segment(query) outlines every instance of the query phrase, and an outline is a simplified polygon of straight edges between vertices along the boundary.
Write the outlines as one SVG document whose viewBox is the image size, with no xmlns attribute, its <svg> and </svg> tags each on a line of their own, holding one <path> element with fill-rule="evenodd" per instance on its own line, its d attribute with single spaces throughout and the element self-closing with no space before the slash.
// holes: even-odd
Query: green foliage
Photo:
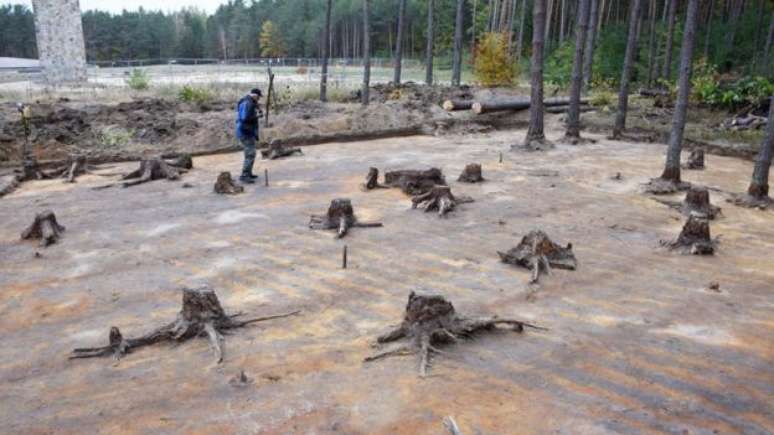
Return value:
<svg viewBox="0 0 774 435">
<path fill-rule="evenodd" d="M 517 74 L 517 66 L 514 60 L 508 52 L 507 33 L 486 33 L 480 40 L 477 49 L 474 65 L 474 75 L 481 85 L 486 86 L 493 86 L 512 85 Z"/>
<path fill-rule="evenodd" d="M 701 59 L 694 68 L 695 72 L 692 81 L 692 97 L 698 103 L 713 107 L 733 110 L 745 106 L 762 104 L 770 95 L 774 94 L 774 83 L 761 76 L 745 76 L 735 81 L 727 83 L 722 83 L 716 66 L 707 63 L 706 59 Z"/>
<path fill-rule="evenodd" d="M 544 79 L 547 83 L 552 84 L 560 88 L 565 88 L 570 84 L 574 57 L 574 42 L 569 41 L 560 46 L 550 54 L 546 60 L 544 75 Z"/>
<path fill-rule="evenodd" d="M 125 129 L 118 127 L 108 127 L 101 130 L 98 134 L 99 143 L 104 147 L 121 147 L 127 145 L 134 135 L 134 131 Z"/>
<path fill-rule="evenodd" d="M 612 92 L 604 90 L 595 90 L 590 96 L 589 102 L 591 106 L 596 107 L 603 108 L 608 107 L 613 104 L 616 100 L 616 95 Z"/>
<path fill-rule="evenodd" d="M 149 77 L 145 71 L 140 69 L 135 68 L 131 71 L 129 75 L 125 80 L 125 82 L 129 88 L 136 91 L 145 90 L 149 88 L 150 81 Z"/>
<path fill-rule="evenodd" d="M 204 104 L 212 101 L 214 97 L 213 93 L 210 89 L 203 87 L 196 87 L 188 85 L 184 85 L 178 93 L 178 99 L 184 102 L 199 104 Z"/>
<path fill-rule="evenodd" d="M 260 39 L 261 55 L 265 57 L 281 57 L 285 55 L 285 51 L 283 41 L 278 29 L 274 25 L 272 21 L 268 20 L 263 23 L 261 28 Z"/>
</svg>

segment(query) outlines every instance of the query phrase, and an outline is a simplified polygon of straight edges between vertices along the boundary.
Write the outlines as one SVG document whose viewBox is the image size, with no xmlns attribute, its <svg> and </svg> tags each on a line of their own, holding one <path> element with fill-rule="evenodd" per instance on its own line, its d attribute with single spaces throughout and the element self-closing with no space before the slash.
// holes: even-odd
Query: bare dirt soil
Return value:
<svg viewBox="0 0 774 435">
<path fill-rule="evenodd" d="M 658 241 L 676 237 L 684 221 L 680 213 L 639 193 L 640 184 L 661 172 L 664 146 L 604 140 L 590 146 L 560 146 L 546 153 L 511 153 L 508 147 L 525 136 L 523 130 L 470 136 L 416 137 L 306 147 L 303 156 L 260 163 L 270 173 L 270 187 L 248 186 L 244 194 L 226 197 L 211 192 L 218 173 L 239 168 L 241 155 L 229 154 L 195 158 L 195 169 L 175 182 L 157 181 L 128 189 L 91 190 L 111 179 L 87 174 L 71 185 L 55 180 L 28 182 L 0 201 L 0 336 L 0 428 L 10 433 L 445 433 L 441 420 L 451 415 L 465 433 L 769 433 L 774 431 L 773 364 L 774 214 L 725 205 L 726 194 L 711 190 L 713 203 L 723 206 L 723 216 L 712 223 L 712 236 L 721 235 L 717 253 L 711 257 L 683 256 L 664 249 Z M 460 312 L 520 319 L 545 327 L 549 331 L 500 332 L 445 350 L 424 379 L 417 377 L 418 360 L 410 356 L 363 364 L 376 337 L 390 330 L 401 317 L 410 291 L 423 289 L 443 294 Z M 110 325 L 133 337 L 171 320 L 180 307 L 180 287 L 203 283 L 215 289 L 225 310 L 259 316 L 302 310 L 302 314 L 244 328 L 227 337 L 223 364 L 216 365 L 206 340 L 192 340 L 177 347 L 149 346 L 116 361 L 109 359 L 67 360 L 72 348 L 105 345 Z M 411 208 L 409 199 L 397 189 L 360 190 L 370 166 L 383 170 L 441 167 L 455 193 L 475 198 L 444 219 Z M 555 270 L 533 287 L 528 270 L 501 263 L 497 253 L 514 247 L 525 233 L 540 228 L 559 244 L 571 243 L 579 264 L 576 271 Z M 744 191 L 751 171 L 751 162 L 708 154 L 706 171 L 686 171 L 684 179 L 726 192 Z M 331 233 L 307 229 L 308 218 L 341 197 L 351 198 L 359 220 L 384 222 L 384 228 L 352 229 L 345 240 L 334 240 Z M 52 209 L 66 230 L 58 243 L 44 250 L 18 236 L 40 209 Z M 481 163 L 486 182 L 471 185 L 452 181 L 471 162 Z M 103 168 L 102 173 L 130 171 L 136 164 L 122 163 Z M 341 251 L 348 245 L 349 267 L 341 270 Z M 548 138 L 558 140 L 563 132 L 553 125 Z M 242 370 L 250 381 L 230 383 Z"/>
</svg>

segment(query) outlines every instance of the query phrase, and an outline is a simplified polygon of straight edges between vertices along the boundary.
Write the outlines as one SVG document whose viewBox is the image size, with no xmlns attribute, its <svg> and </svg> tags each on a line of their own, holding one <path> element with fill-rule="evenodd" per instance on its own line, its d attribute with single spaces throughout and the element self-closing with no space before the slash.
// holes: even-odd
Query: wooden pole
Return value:
<svg viewBox="0 0 774 435">
<path fill-rule="evenodd" d="M 342 257 L 342 268 L 345 269 L 347 268 L 347 245 L 345 245 L 343 246 Z"/>
<path fill-rule="evenodd" d="M 265 169 L 265 178 L 264 176 L 265 182 L 265 187 L 267 187 L 269 186 L 268 169 Z"/>
</svg>

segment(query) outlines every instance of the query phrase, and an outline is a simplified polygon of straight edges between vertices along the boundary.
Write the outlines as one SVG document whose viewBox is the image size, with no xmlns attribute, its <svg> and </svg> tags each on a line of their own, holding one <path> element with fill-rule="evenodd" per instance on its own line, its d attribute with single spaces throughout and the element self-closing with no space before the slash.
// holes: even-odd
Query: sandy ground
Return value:
<svg viewBox="0 0 774 435">
<path fill-rule="evenodd" d="M 507 146 L 525 135 L 520 131 L 461 137 L 416 137 L 307 147 L 303 157 L 258 164 L 270 170 L 270 187 L 250 186 L 241 196 L 223 197 L 210 192 L 218 171 L 238 169 L 239 154 L 196 158 L 196 169 L 178 182 L 159 181 L 127 189 L 90 190 L 107 179 L 91 175 L 70 186 L 57 180 L 27 183 L 0 202 L 0 337 L 0 431 L 8 433 L 445 433 L 441 419 L 452 415 L 465 434 L 524 433 L 771 433 L 774 429 L 774 298 L 774 214 L 725 205 L 722 194 L 712 193 L 725 215 L 711 227 L 722 240 L 716 257 L 683 256 L 665 251 L 658 242 L 678 235 L 683 219 L 675 212 L 638 193 L 639 185 L 660 171 L 663 146 L 605 141 L 582 147 L 561 146 L 545 154 L 510 153 Z M 440 292 L 452 300 L 459 312 L 521 318 L 550 329 L 519 334 L 504 331 L 448 348 L 448 354 L 436 357 L 428 378 L 418 378 L 416 358 L 405 357 L 364 364 L 374 338 L 399 321 L 409 292 L 418 289 Z M 215 287 L 226 310 L 264 315 L 302 309 L 300 316 L 257 324 L 227 337 L 225 362 L 216 366 L 206 340 L 144 348 L 122 359 L 67 360 L 71 348 L 104 344 L 111 324 L 133 337 L 173 319 L 179 307 L 179 287 L 201 283 Z M 445 219 L 410 208 L 410 201 L 397 190 L 362 192 L 358 187 L 370 165 L 383 169 L 442 166 L 454 191 L 476 198 Z M 495 251 L 509 249 L 531 228 L 544 228 L 557 243 L 573 242 L 580 269 L 554 272 L 536 288 L 528 286 L 529 272 L 500 263 Z M 384 229 L 354 229 L 343 242 L 306 227 L 309 213 L 320 213 L 337 197 L 350 197 L 361 220 L 383 220 Z M 706 171 L 684 173 L 687 180 L 735 192 L 745 189 L 752 166 L 746 161 L 709 155 Z M 60 243 L 44 250 L 18 236 L 37 210 L 54 209 L 67 230 Z M 482 162 L 487 183 L 466 186 L 453 181 L 467 162 Z M 227 381 L 242 369 L 254 382 L 237 389 Z M 349 269 L 339 269 L 342 245 L 350 247 Z M 557 170 L 558 177 L 534 176 L 536 169 Z M 104 171 L 128 170 L 135 165 L 122 163 Z M 707 290 L 710 280 L 720 283 L 719 291 Z M 624 181 L 609 180 L 616 171 Z"/>
</svg>

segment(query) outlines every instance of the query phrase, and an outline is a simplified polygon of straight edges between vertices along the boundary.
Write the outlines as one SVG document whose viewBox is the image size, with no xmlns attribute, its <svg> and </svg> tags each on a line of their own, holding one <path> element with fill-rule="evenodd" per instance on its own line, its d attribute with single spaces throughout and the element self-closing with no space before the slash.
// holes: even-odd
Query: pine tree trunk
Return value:
<svg viewBox="0 0 774 435">
<path fill-rule="evenodd" d="M 576 29 L 576 43 L 572 74 L 572 82 L 571 87 L 566 136 L 570 138 L 580 139 L 580 97 L 583 79 L 582 72 L 585 45 L 588 32 L 589 16 L 589 4 L 590 0 L 579 0 Z"/>
<path fill-rule="evenodd" d="M 725 64 L 730 67 L 731 63 L 728 57 L 734 52 L 734 42 L 742 7 L 743 1 L 741 0 L 732 0 L 728 29 L 726 36 L 724 56 Z"/>
<path fill-rule="evenodd" d="M 405 22 L 405 14 L 406 0 L 399 0 L 399 13 L 394 60 L 394 73 L 393 82 L 396 84 L 400 84 L 401 80 L 402 64 L 402 57 Z"/>
<path fill-rule="evenodd" d="M 628 98 L 630 81 L 634 63 L 635 54 L 637 50 L 637 25 L 641 4 L 641 0 L 632 0 L 629 26 L 624 63 L 621 79 L 618 102 L 618 108 L 613 133 L 613 137 L 620 137 L 624 132 L 626 125 L 626 119 L 628 107 Z"/>
<path fill-rule="evenodd" d="M 697 23 L 698 0 L 689 0 L 687 11 L 681 51 L 679 86 L 677 101 L 673 117 L 673 123 L 667 153 L 666 165 L 661 178 L 678 183 L 681 181 L 680 172 L 680 158 L 689 96 L 691 85 L 692 63 L 695 35 Z"/>
<path fill-rule="evenodd" d="M 774 95 L 769 99 L 769 113 L 766 134 L 757 158 L 756 160 L 751 183 L 748 189 L 748 194 L 756 198 L 762 198 L 768 196 L 769 188 L 768 180 L 770 167 L 772 162 L 772 155 L 774 152 Z"/>
<path fill-rule="evenodd" d="M 361 92 L 362 104 L 367 105 L 369 104 L 370 94 L 370 72 L 371 68 L 370 55 L 371 50 L 370 41 L 369 6 L 370 0 L 363 0 L 363 48 L 364 54 L 363 58 L 364 66 L 364 71 L 363 84 Z"/>
<path fill-rule="evenodd" d="M 665 55 L 664 62 L 662 66 L 661 78 L 668 81 L 671 79 L 671 69 L 673 46 L 674 33 L 675 29 L 676 13 L 677 4 L 678 0 L 670 0 L 668 20 L 668 25 L 667 38 L 665 48 Z"/>
<path fill-rule="evenodd" d="M 521 57 L 523 52 L 524 30 L 526 22 L 526 18 L 527 0 L 522 0 L 521 3 L 522 3 L 521 7 L 519 31 L 516 50 L 517 54 L 517 63 L 521 63 Z"/>
<path fill-rule="evenodd" d="M 474 18 L 471 27 L 472 32 L 471 41 L 471 47 L 470 52 L 473 53 L 475 52 L 476 36 L 476 22 L 475 18 L 477 15 L 477 4 L 478 0 L 473 0 L 473 8 L 472 15 Z"/>
<path fill-rule="evenodd" d="M 774 55 L 771 51 L 772 45 L 774 45 L 774 12 L 772 12 L 771 20 L 768 33 L 767 41 L 764 49 L 764 53 L 763 70 L 772 65 L 772 58 Z"/>
<path fill-rule="evenodd" d="M 560 15 L 559 30 L 559 44 L 563 44 L 565 37 L 565 32 L 566 10 L 566 0 L 562 0 L 561 5 Z"/>
<path fill-rule="evenodd" d="M 599 0 L 591 0 L 591 5 L 588 30 L 588 34 L 586 40 L 586 46 L 584 52 L 583 79 L 583 88 L 584 92 L 587 92 L 591 82 L 592 76 L 593 59 L 595 47 L 595 42 L 597 31 L 597 25 L 599 18 Z"/>
<path fill-rule="evenodd" d="M 454 49 L 453 55 L 452 84 L 454 86 L 460 86 L 461 82 L 462 51 L 463 27 L 463 12 L 464 0 L 457 0 L 455 22 Z"/>
<path fill-rule="evenodd" d="M 703 56 L 705 59 L 709 60 L 709 53 L 711 36 L 712 24 L 714 16 L 714 8 L 715 0 L 709 2 L 709 8 L 708 17 L 705 28 L 705 36 Z"/>
<path fill-rule="evenodd" d="M 533 35 L 531 69 L 531 90 L 530 121 L 525 143 L 527 145 L 533 141 L 541 141 L 545 140 L 543 119 L 544 115 L 543 98 L 543 66 L 546 16 L 546 0 L 535 0 L 533 8 Z"/>
<path fill-rule="evenodd" d="M 514 24 L 517 2 L 517 0 L 511 0 L 510 6 L 511 6 L 509 14 L 508 26 L 508 50 L 509 56 L 513 54 Z"/>
<path fill-rule="evenodd" d="M 332 7 L 332 0 L 327 0 L 326 20 L 325 22 L 324 35 L 322 44 L 323 48 L 322 59 L 321 72 L 320 95 L 320 102 L 327 102 L 327 83 L 328 65 L 329 49 L 328 42 L 330 38 L 331 11 Z"/>
<path fill-rule="evenodd" d="M 648 65 L 647 86 L 652 87 L 654 79 L 656 59 L 655 58 L 655 43 L 656 11 L 656 0 L 650 0 L 650 17 L 649 44 Z"/>
<path fill-rule="evenodd" d="M 427 30 L 426 53 L 426 85 L 432 85 L 433 81 L 433 53 L 434 45 L 433 41 L 434 35 L 434 24 L 433 20 L 434 16 L 434 0 L 428 0 L 428 9 Z"/>
</svg>

